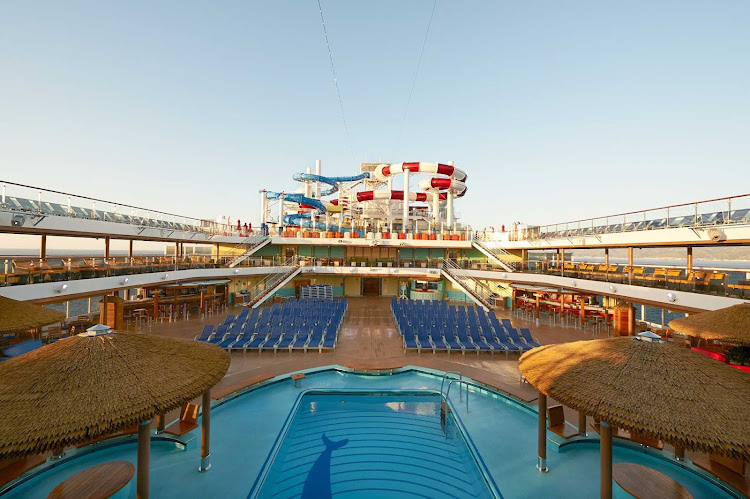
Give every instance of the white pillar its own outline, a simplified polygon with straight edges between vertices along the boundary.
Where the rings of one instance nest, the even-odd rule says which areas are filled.
[[[330,217],[329,213],[327,212],[326,211],[325,220],[325,229],[327,233],[329,231]]]
[[[447,192],[446,222],[448,230],[452,230],[454,223],[454,216],[453,203],[454,197],[452,189],[449,188]],[[453,166],[453,161],[449,161],[448,164]]]
[[[284,205],[284,201],[285,197],[284,193],[281,193],[279,200],[278,219],[278,227],[279,233],[283,228]]]
[[[320,181],[316,181],[316,198],[319,199],[321,198],[321,194]],[[321,174],[321,160],[316,160],[316,165],[315,172],[316,170],[316,175],[320,176]]]
[[[389,197],[386,202],[387,202],[387,214],[388,232],[391,233],[393,232],[392,211],[392,202]],[[391,174],[387,179],[387,187],[389,194],[392,192],[393,184],[393,178]]]
[[[261,197],[261,204],[260,223],[261,225],[267,223],[267,202],[266,193],[265,189],[260,191]]]
[[[439,191],[436,189],[433,193],[433,217],[434,225],[437,226],[439,222]]]
[[[403,172],[404,179],[403,202],[402,230],[404,234],[407,232],[409,223],[409,175],[410,171],[405,169]]]
[[[309,181],[305,181],[304,188],[304,193],[305,197],[311,197],[312,193],[312,182],[308,180]],[[313,171],[312,170],[309,166],[306,170],[306,173],[309,174]]]

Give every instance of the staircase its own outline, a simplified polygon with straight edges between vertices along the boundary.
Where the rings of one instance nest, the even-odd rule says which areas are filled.
[[[473,246],[484,254],[502,268],[509,272],[515,272],[518,268],[518,257],[510,253],[500,246],[499,242],[486,239],[484,239],[480,238],[472,242]]]
[[[467,271],[463,270],[451,260],[444,259],[441,263],[441,273],[454,284],[460,288],[476,303],[486,311],[492,308],[494,300],[493,301],[492,292],[487,286],[476,279],[467,275]]]
[[[242,248],[246,250],[229,263],[228,267],[232,268],[239,264],[258,250],[271,242],[270,237],[263,235],[256,235],[244,242],[237,245],[237,248]]]
[[[301,272],[302,268],[297,262],[296,258],[292,257],[283,264],[284,270],[277,273],[266,275],[246,296],[243,304],[256,308],[280,289],[288,282]]]

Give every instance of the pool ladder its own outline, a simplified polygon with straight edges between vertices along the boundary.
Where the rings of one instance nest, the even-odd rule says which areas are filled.
[[[448,405],[448,399],[451,387],[454,383],[458,383],[459,389],[459,401],[463,401],[461,388],[463,384],[465,388],[466,394],[466,412],[469,413],[469,385],[468,381],[464,380],[460,372],[454,371],[446,371],[442,378],[440,392],[441,401],[440,404],[440,413],[441,425],[446,432],[446,417],[449,410]],[[445,382],[448,381],[447,388],[444,393]],[[448,375],[454,375],[453,379],[448,379]],[[456,374],[459,378],[454,378]]]

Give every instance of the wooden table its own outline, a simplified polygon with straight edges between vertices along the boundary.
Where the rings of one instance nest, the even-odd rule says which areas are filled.
[[[613,478],[616,483],[628,493],[633,496],[640,499],[692,499],[692,495],[681,485],[669,477],[657,471],[647,467],[632,463],[616,463],[613,467]]]
[[[135,468],[132,463],[125,461],[114,461],[90,467],[70,477],[55,487],[49,495],[47,499],[61,499],[65,498],[86,499],[104,499],[110,497],[124,488],[130,481],[134,474]]]

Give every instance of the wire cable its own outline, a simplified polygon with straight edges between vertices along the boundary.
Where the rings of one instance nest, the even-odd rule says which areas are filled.
[[[341,116],[344,126],[350,154],[354,157],[354,155],[348,126],[345,115],[343,102],[341,93],[338,82],[337,74],[335,68],[325,22],[321,1],[317,0],[322,24],[323,32],[325,39],[328,52],[331,69],[333,75],[333,79],[340,107]]]
[[[416,84],[424,52],[429,35],[437,4],[437,0],[434,0],[433,6],[421,48],[415,72],[402,119],[401,128],[399,135],[399,150],[405,123]]]

